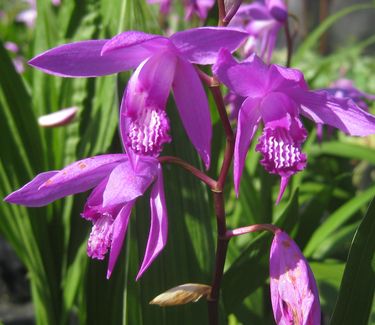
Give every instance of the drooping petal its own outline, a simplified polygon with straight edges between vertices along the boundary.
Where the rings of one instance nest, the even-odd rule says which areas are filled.
[[[241,106],[238,119],[238,126],[236,135],[234,155],[234,180],[235,190],[238,197],[239,193],[240,181],[245,163],[246,156],[253,137],[256,131],[259,122],[261,117],[260,113],[258,108],[260,100],[258,98],[254,98],[248,97]]]
[[[64,77],[94,77],[112,74],[131,69],[139,65],[142,61],[153,53],[153,49],[144,47],[144,41],[135,31],[126,44],[126,49],[115,51],[109,51],[111,44],[115,41],[111,40],[92,40],[66,44],[51,49],[37,56],[28,62],[29,64],[47,73]],[[108,48],[107,52],[102,50]]]
[[[150,159],[146,160],[142,157],[138,162],[135,171],[128,161],[117,165],[110,174],[106,187],[103,194],[103,206],[104,208],[126,203],[142,195],[153,181],[157,174],[157,167],[158,163],[156,159]]]
[[[215,27],[202,27],[178,32],[171,36],[170,39],[185,59],[192,63],[200,64],[204,65],[209,64],[213,64],[216,62],[220,48],[225,48],[232,52],[238,48],[248,35],[246,32],[237,30],[236,29]]]
[[[295,101],[301,105],[301,113],[315,122],[321,124],[327,124],[337,128],[350,135],[359,136],[366,136],[375,133],[375,116],[366,112],[356,105],[351,99],[345,98],[336,98],[324,92],[311,92],[296,90],[288,92]]]
[[[259,97],[263,96],[266,90],[266,79],[268,67],[255,55],[250,59],[244,63],[239,63],[233,59],[232,55],[226,49],[221,49],[216,63],[212,68],[213,72],[226,86],[239,95],[245,97],[249,96],[254,97]]]
[[[103,194],[107,184],[109,176],[108,176],[101,181],[92,191],[86,201],[83,212],[81,214],[82,217],[88,220],[94,221],[100,214],[104,212],[102,208],[103,198]]]
[[[270,285],[272,306],[275,320],[277,324],[283,324],[320,325],[320,313],[319,296],[316,284],[309,265],[296,244],[287,234],[281,231],[277,231],[273,240],[270,253]]]
[[[179,58],[176,68],[175,77],[173,83],[173,90],[176,104],[184,127],[188,136],[200,155],[207,169],[209,168],[210,162],[212,127],[208,102],[207,97],[197,73],[192,65],[188,62],[181,58]]]
[[[102,155],[89,158],[78,161],[71,164],[59,171],[48,172],[37,175],[33,180],[20,189],[9,195],[5,200],[9,202],[32,207],[37,207],[45,205],[53,201],[69,195],[85,191],[97,185],[104,178],[121,162],[127,160],[126,155],[122,154],[111,154],[109,155]]]
[[[108,265],[107,274],[106,276],[108,280],[112,273],[116,263],[122,247],[128,225],[130,214],[135,201],[131,201],[125,204],[118,214],[115,220],[112,225],[113,230],[112,235],[112,240]]]
[[[144,258],[136,279],[137,280],[139,279],[151,264],[164,247],[167,241],[167,230],[168,224],[166,204],[165,200],[163,178],[162,169],[159,163],[158,170],[158,174],[157,179],[152,189],[151,194],[150,200],[151,216],[151,222],[149,235],[146,249]]]

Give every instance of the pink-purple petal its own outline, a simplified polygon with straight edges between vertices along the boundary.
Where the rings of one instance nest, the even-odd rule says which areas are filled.
[[[69,195],[79,193],[87,190],[95,186],[114,169],[117,164],[127,159],[125,154],[111,154],[92,157],[75,162],[71,164],[59,171],[55,171],[39,174],[30,182],[20,189],[9,195],[6,200],[10,202],[32,207],[36,207],[45,205],[53,201]]]
[[[183,124],[188,136],[200,155],[206,167],[209,168],[210,162],[211,143],[212,133],[212,127],[208,102],[207,97],[197,73],[193,66],[188,62],[181,58],[179,58],[176,68],[175,77],[173,83],[173,91],[176,104]]]
[[[301,106],[301,113],[315,122],[321,124],[327,124],[337,128],[350,135],[357,136],[366,136],[375,133],[375,116],[366,112],[356,105],[351,99],[345,98],[336,98],[324,92],[311,92],[294,91],[289,93]]]
[[[185,59],[192,63],[200,64],[204,65],[209,64],[213,64],[216,62],[220,48],[225,48],[232,52],[238,48],[248,35],[246,32],[237,30],[236,29],[215,27],[202,27],[178,32],[171,36],[170,39]]]
[[[150,230],[147,244],[144,258],[136,279],[137,281],[143,274],[162,250],[166,244],[167,240],[167,230],[168,224],[166,203],[165,200],[163,179],[162,170],[161,166],[159,164],[158,169],[158,176],[156,181],[152,189],[150,198],[151,220]]]
[[[105,57],[110,57],[111,52],[121,55],[125,56],[129,52],[139,56],[138,58],[139,62],[143,61],[145,59],[160,50],[164,50],[171,45],[169,40],[167,38],[160,35],[148,34],[143,32],[137,31],[126,31],[115,36],[106,42],[107,43],[103,46],[101,54]]]
[[[234,180],[235,190],[238,197],[239,193],[240,182],[244,166],[247,153],[253,137],[257,129],[261,116],[259,110],[259,104],[260,100],[258,98],[254,98],[248,97],[241,106],[238,119],[238,126],[236,134],[235,146],[234,155]]]
[[[156,176],[157,170],[157,159],[142,160],[138,161],[135,171],[132,166],[128,161],[117,165],[110,174],[106,188],[103,194],[103,207],[110,207],[128,202],[142,195],[153,181]]]
[[[38,124],[42,127],[48,128],[52,127],[56,127],[66,125],[73,121],[75,117],[78,110],[78,108],[76,107],[69,107],[46,115],[40,116],[38,119]]]
[[[26,184],[21,188],[13,192],[7,196],[4,200],[7,202],[26,206],[31,207],[39,207],[47,204],[53,201],[59,197],[59,192],[56,188],[52,190],[42,191],[38,191],[39,187],[43,184],[49,179],[55,175],[59,173],[59,171],[49,171],[37,175],[33,180]]]
[[[277,324],[287,324],[320,325],[320,313],[319,296],[314,278],[307,262],[298,247],[290,237],[285,233],[281,231],[277,231],[271,246],[270,259],[270,280],[271,298],[274,316]]]
[[[89,40],[62,45],[49,50],[37,56],[28,62],[30,65],[46,73],[64,77],[92,77],[108,75],[131,69],[137,66],[144,58],[143,52],[136,49],[132,49],[125,53],[114,52],[105,56],[101,54],[103,46],[109,40]]]
[[[245,97],[249,96],[254,97],[259,97],[264,95],[266,90],[266,79],[268,67],[255,55],[244,63],[237,63],[227,49],[221,49],[216,64],[212,67],[213,72],[226,86],[239,95]]]
[[[176,61],[177,57],[173,52],[167,51],[163,51],[142,62],[132,76],[128,84],[124,106],[122,110],[127,116],[140,114],[145,107],[155,107],[165,109],[166,104],[175,72]]]
[[[134,201],[131,201],[125,204],[118,214],[113,224],[113,229],[112,240],[108,265],[107,274],[106,276],[108,280],[110,278],[117,261],[117,260],[122,248],[131,213],[132,208],[134,204]]]

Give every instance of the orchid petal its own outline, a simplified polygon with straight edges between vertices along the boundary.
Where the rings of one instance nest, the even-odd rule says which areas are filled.
[[[38,119],[38,124],[42,127],[48,128],[49,127],[56,127],[66,125],[70,123],[74,118],[75,117],[78,110],[78,108],[76,107],[70,107],[68,108],[62,109],[56,112],[41,116]]]
[[[129,219],[133,205],[134,205],[134,201],[131,201],[125,204],[118,214],[113,224],[113,230],[111,247],[108,265],[107,274],[106,276],[108,280],[110,278],[116,263],[122,247],[129,221]]]
[[[273,64],[270,66],[268,75],[267,88],[270,91],[283,91],[289,88],[293,88],[297,87],[301,90],[307,90],[308,86],[305,80],[302,72],[296,69],[288,68]]]
[[[176,66],[176,70],[173,85],[173,90],[175,99],[180,116],[188,136],[200,155],[208,170],[210,163],[210,159],[212,131],[212,127],[208,102],[207,97],[197,73],[192,65],[180,57]]]
[[[239,191],[240,181],[245,163],[247,152],[257,128],[259,122],[261,117],[260,113],[258,109],[260,100],[258,98],[254,98],[248,97],[241,106],[238,119],[238,127],[236,135],[235,147],[234,152],[234,180],[235,190],[238,197]]]
[[[4,200],[7,202],[17,204],[23,205],[31,207],[36,207],[45,205],[54,200],[54,199],[50,197],[57,194],[54,191],[53,193],[49,192],[48,195],[42,191],[38,191],[39,187],[56,174],[60,171],[51,171],[38,174],[33,180],[26,184],[21,188],[8,195]]]
[[[314,278],[309,265],[296,244],[285,232],[277,231],[273,240],[270,253],[270,278],[271,300],[275,320],[277,324],[288,324],[292,323],[299,324],[309,324],[316,325],[320,324],[320,313],[319,296]]]
[[[138,162],[136,170],[134,170],[128,161],[117,165],[110,174],[106,188],[103,194],[103,207],[110,207],[116,205],[125,203],[135,199],[143,194],[155,178],[157,171],[157,165],[158,163],[156,159],[143,159]]]
[[[169,51],[163,51],[142,62],[132,76],[128,84],[125,101],[125,107],[120,108],[127,116],[139,114],[146,106],[154,106],[158,108],[164,109],[168,98],[175,71],[176,61],[176,55]]]
[[[248,33],[234,29],[213,27],[202,27],[183,31],[173,34],[170,39],[185,59],[192,63],[205,65],[209,64],[213,64],[216,62],[220,48],[226,48],[231,52],[237,49],[248,36]]]
[[[266,0],[265,3],[269,11],[274,18],[279,21],[282,22],[286,21],[288,16],[287,7],[283,0]]]
[[[137,280],[141,277],[146,270],[162,250],[167,242],[167,228],[168,224],[166,204],[165,200],[163,180],[162,169],[159,163],[158,170],[158,176],[156,181],[152,188],[150,200],[151,214],[151,222],[149,235],[144,258],[136,279]]]
[[[106,42],[107,43],[103,46],[101,54],[105,57],[110,58],[111,52],[116,53],[121,57],[126,57],[128,51],[133,52],[133,56],[139,56],[138,61],[140,62],[155,53],[161,50],[165,50],[171,44],[169,40],[165,37],[159,35],[149,34],[143,32],[137,31],[126,31],[115,36]]]
[[[287,186],[289,182],[290,177],[288,176],[282,176],[281,179],[280,183],[280,187],[278,195],[276,202],[277,205],[281,200]]]
[[[81,160],[73,163],[61,170],[39,174],[30,182],[18,190],[9,195],[5,200],[9,202],[32,207],[39,207],[66,196],[85,191],[95,186],[122,161],[127,160],[126,155],[122,154],[105,155],[97,156]]]
[[[126,51],[114,51],[103,55],[102,51],[105,45],[113,40],[92,40],[73,43],[62,45],[49,50],[37,56],[28,62],[29,64],[38,69],[50,74],[65,77],[94,77],[112,74],[131,69],[139,65],[144,59],[152,54],[152,50],[144,48],[134,36],[133,45],[129,40]]]
[[[259,97],[263,96],[265,92],[267,71],[268,67],[255,55],[248,61],[241,63],[236,62],[227,49],[221,49],[219,55],[218,60],[212,69],[214,73],[226,86],[239,95],[245,97],[249,96],[254,97]]]
[[[351,99],[345,98],[337,98],[330,96],[325,92],[309,92],[305,91],[301,92],[300,90],[289,92],[296,102],[301,103],[301,113],[315,122],[321,124],[327,124],[337,128],[350,135],[359,136],[366,136],[375,133],[375,116],[366,112],[356,105]]]

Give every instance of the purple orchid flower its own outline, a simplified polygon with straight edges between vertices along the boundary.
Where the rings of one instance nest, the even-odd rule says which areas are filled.
[[[218,61],[213,67],[214,74],[232,91],[241,96],[246,97],[239,111],[234,157],[234,182],[237,195],[247,152],[253,137],[261,120],[265,123],[263,132],[255,149],[263,155],[261,163],[269,173],[277,174],[282,178],[277,202],[279,202],[291,176],[306,167],[306,155],[301,152],[301,145],[308,135],[300,120],[300,113],[317,123],[327,124],[340,129],[349,135],[364,136],[375,133],[375,117],[361,109],[350,99],[337,99],[324,92],[309,91],[303,75],[299,70],[287,68],[276,65],[266,65],[255,54],[246,62],[238,64],[227,50],[222,49],[219,54]]]
[[[185,7],[185,20],[191,20],[194,15],[197,15],[202,22],[207,18],[208,11],[214,6],[215,0],[182,0]],[[160,6],[160,12],[165,15],[169,14],[172,2],[172,0],[147,0],[148,3],[153,4],[158,3]]]
[[[66,44],[52,49],[32,59],[29,63],[33,66],[47,73],[65,77],[93,77],[107,75],[131,69],[137,68],[129,84],[122,102],[122,112],[130,119],[125,119],[131,136],[131,121],[134,127],[151,130],[151,124],[157,121],[164,125],[154,140],[153,147],[141,145],[135,143],[133,147],[143,154],[147,151],[153,154],[157,154],[162,144],[169,141],[164,131],[168,129],[165,111],[165,106],[171,87],[184,126],[188,136],[208,169],[210,162],[210,145],[212,133],[212,128],[207,98],[197,72],[192,64],[212,64],[216,61],[218,50],[223,46],[231,51],[235,50],[246,36],[244,32],[226,28],[203,27],[175,33],[170,38],[134,31],[124,32],[109,40],[95,40]],[[127,140],[124,145],[129,145]]]
[[[171,9],[172,0],[148,0],[146,1],[150,4],[159,4],[160,8],[160,13],[164,14],[165,15],[169,14],[169,13]]]
[[[275,320],[278,325],[294,324],[305,325],[320,325],[321,316],[318,289],[312,272],[306,260],[295,242],[284,232],[279,230],[275,234],[272,244],[270,254],[270,284],[272,307]]]
[[[138,157],[136,164],[132,163],[127,154],[110,154],[92,157],[75,162],[59,171],[51,171],[39,174],[31,181],[18,190],[7,196],[5,201],[30,207],[39,207],[66,196],[94,188],[85,205],[82,217],[92,222],[93,226],[88,242],[87,253],[91,258],[102,260],[110,249],[107,278],[110,278],[123,244],[132,208],[137,198],[142,195],[152,185],[150,200],[151,214],[151,223],[148,241],[144,258],[137,276],[138,280],[164,247],[167,239],[167,214],[164,194],[162,170],[158,160],[152,157]]]
[[[248,39],[243,48],[243,53],[244,57],[247,57],[254,52],[256,53],[268,63],[270,62],[276,43],[278,33],[285,23],[288,15],[287,8],[283,0],[266,0],[264,1],[259,1],[240,6],[240,7],[233,19],[229,25],[244,28],[249,34]]]
[[[352,80],[344,78],[340,78],[331,84],[329,88],[324,88],[320,90],[325,92],[339,99],[342,98],[349,98],[353,100],[360,108],[367,112],[368,112],[368,106],[365,100],[371,101],[375,101],[375,95],[370,94],[363,92],[354,86],[354,84]],[[317,136],[320,143],[323,138],[323,124],[317,124]],[[328,135],[331,135],[333,130],[329,126],[328,131]]]

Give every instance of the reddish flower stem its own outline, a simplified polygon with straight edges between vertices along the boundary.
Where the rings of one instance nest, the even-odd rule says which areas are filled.
[[[218,26],[226,26],[225,19],[226,15],[225,6],[224,0],[219,0],[217,1],[218,5]]]
[[[291,62],[293,51],[293,40],[290,32],[289,23],[289,16],[284,25],[287,47],[287,56],[286,67],[290,67],[291,66]]]
[[[211,188],[213,195],[217,226],[217,245],[215,261],[215,267],[211,286],[212,286],[211,292],[208,298],[208,316],[210,325],[217,325],[219,321],[219,302],[220,290],[226,257],[229,238],[225,237],[227,230],[224,197],[223,192],[225,183],[233,157],[234,147],[234,136],[232,128],[229,121],[220,87],[220,82],[214,77],[209,76],[198,68],[197,70],[203,82],[207,84],[213,96],[224,130],[226,137],[226,144],[224,156],[217,183],[215,188]],[[224,0],[218,0],[219,17],[218,22],[218,26],[226,26],[229,21],[225,21],[226,14]]]
[[[215,180],[211,178],[203,172],[193,166],[184,160],[177,157],[171,156],[163,156],[158,158],[159,162],[162,163],[169,163],[178,165],[188,171],[203,182],[212,189],[217,187],[217,183]]]

